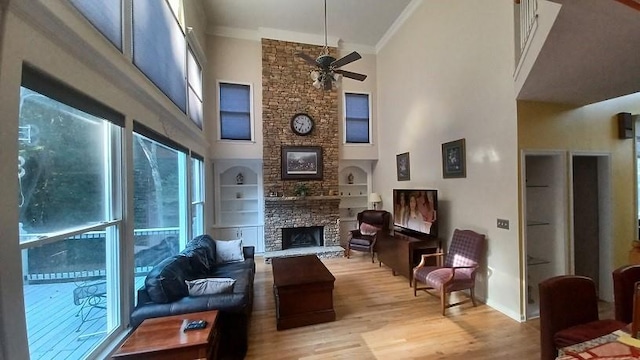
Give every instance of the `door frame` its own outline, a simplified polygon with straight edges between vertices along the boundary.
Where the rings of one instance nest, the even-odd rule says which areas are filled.
[[[599,209],[598,213],[599,233],[599,249],[600,253],[599,268],[599,277],[598,292],[600,299],[613,303],[613,283],[612,278],[614,254],[613,250],[612,231],[612,186],[611,153],[605,152],[577,151],[570,151],[568,154],[568,173],[569,223],[569,247],[568,251],[569,257],[569,267],[571,274],[575,274],[575,257],[574,216],[573,205],[574,201],[573,186],[573,159],[578,156],[593,157],[597,158],[598,172],[598,195]]]

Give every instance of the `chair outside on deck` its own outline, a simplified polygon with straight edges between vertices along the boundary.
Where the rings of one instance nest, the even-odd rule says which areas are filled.
[[[99,280],[87,282],[76,283],[77,287],[73,291],[73,298],[75,306],[81,306],[75,316],[80,317],[81,321],[76,330],[78,333],[84,323],[101,318],[105,314],[100,314],[94,313],[100,309],[106,309],[106,296],[107,292],[106,287],[106,280]],[[94,316],[92,318],[91,316],[93,312]]]
[[[625,327],[626,323],[610,319],[599,320],[598,311],[598,300],[594,281],[587,277],[571,275],[564,275],[550,278],[539,283],[540,307],[540,328],[541,360],[555,360],[558,354],[557,349],[576,344],[602,336]]]
[[[446,256],[442,252],[431,254],[423,254],[420,264],[413,269],[413,284],[414,296],[417,296],[417,290],[423,290],[429,294],[440,297],[442,315],[444,316],[447,308],[471,301],[475,307],[476,305],[474,294],[475,278],[480,259],[484,249],[485,235],[469,230],[463,230],[455,229],[452,241]],[[469,289],[469,299],[452,304],[448,304],[447,295],[452,292]],[[436,266],[426,265],[429,257],[436,257]],[[426,284],[423,288],[418,288],[418,282]]]
[[[357,214],[358,229],[351,231],[347,246],[347,251],[346,255],[349,259],[351,250],[370,252],[371,256],[371,260],[373,264],[374,262],[375,246],[379,232],[389,232],[390,228],[391,215],[388,211],[382,210],[365,210]]]
[[[631,323],[633,316],[634,286],[635,282],[640,281],[640,265],[625,265],[613,271],[614,302],[615,306],[615,319],[625,323]]]

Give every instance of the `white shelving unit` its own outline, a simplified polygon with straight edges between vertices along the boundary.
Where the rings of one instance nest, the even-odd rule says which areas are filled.
[[[561,154],[527,154],[524,158],[524,182],[523,186],[524,198],[524,209],[526,252],[526,316],[528,320],[539,316],[539,304],[538,283],[547,278],[566,273],[565,230],[563,219],[565,206],[564,201],[565,195],[563,191],[565,185],[563,173],[563,166],[565,159]]]
[[[220,161],[214,163],[215,180],[215,219],[213,229],[214,238],[221,240],[228,240],[242,238],[244,245],[255,246],[257,252],[264,252],[264,246],[263,229],[264,205],[261,164],[257,162],[236,160],[237,161]]]
[[[360,212],[369,208],[368,196],[370,192],[371,184],[371,164],[367,162],[344,161],[339,172],[339,194],[341,199],[340,204],[340,236],[342,245],[346,244],[350,231],[357,228],[357,214]]]

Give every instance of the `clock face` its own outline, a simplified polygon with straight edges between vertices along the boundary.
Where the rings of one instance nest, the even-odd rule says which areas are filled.
[[[299,135],[309,135],[312,131],[314,127],[314,121],[309,115],[302,113],[293,116],[291,122],[291,128],[293,132]]]

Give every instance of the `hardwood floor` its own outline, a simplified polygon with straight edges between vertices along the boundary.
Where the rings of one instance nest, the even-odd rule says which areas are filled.
[[[440,315],[439,299],[422,292],[415,298],[406,278],[399,276],[392,276],[389,268],[372,264],[366,254],[354,253],[351,259],[341,258],[323,259],[323,262],[336,278],[334,293],[334,305],[337,317],[335,322],[308,326],[276,332],[275,309],[272,288],[273,282],[271,266],[258,257],[256,261],[257,270],[254,287],[254,308],[250,326],[248,359],[497,359],[540,359],[538,322],[519,323],[483,304],[473,307],[470,303],[449,309],[447,318]]]

